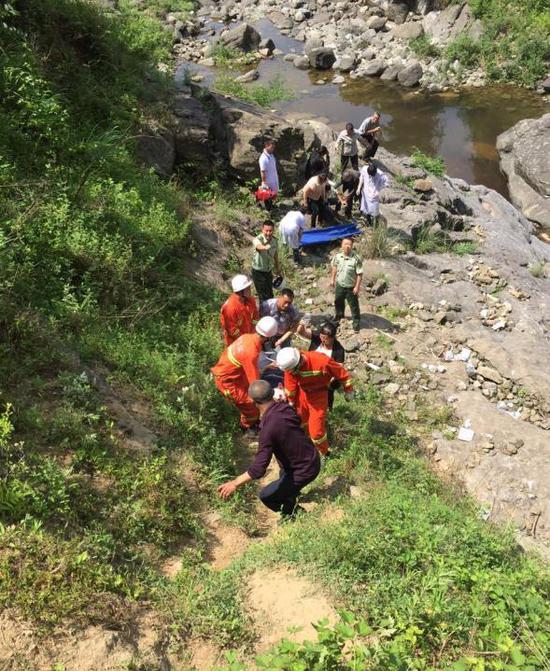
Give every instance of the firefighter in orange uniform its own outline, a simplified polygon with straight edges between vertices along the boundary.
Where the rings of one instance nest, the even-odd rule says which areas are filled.
[[[329,452],[329,447],[326,429],[326,416],[328,408],[328,388],[332,380],[338,380],[342,384],[345,394],[346,400],[352,400],[353,394],[352,383],[348,371],[340,364],[331,359],[323,353],[315,351],[300,351],[296,348],[288,347],[280,350],[277,356],[277,364],[284,372],[284,381],[285,391],[290,404],[294,405],[303,423],[308,425],[309,433],[312,441],[321,454],[325,455]]]
[[[236,405],[241,414],[240,423],[243,430],[251,429],[258,423],[259,415],[255,403],[248,397],[248,388],[250,384],[259,378],[258,359],[264,342],[276,335],[277,331],[277,322],[271,317],[264,317],[256,324],[256,333],[243,334],[223,351],[217,363],[211,370],[214,376],[216,385],[219,390],[228,400]]]
[[[225,302],[221,309],[220,319],[223,331],[224,338],[226,345],[230,345],[240,336],[247,333],[254,333],[254,327],[253,323],[259,319],[259,314],[256,300],[252,297],[250,288],[253,282],[245,275],[236,275],[231,282],[233,292]]]

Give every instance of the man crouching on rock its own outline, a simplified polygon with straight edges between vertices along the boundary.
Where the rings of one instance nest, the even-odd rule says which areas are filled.
[[[301,429],[299,417],[289,404],[274,402],[272,388],[267,381],[257,380],[250,385],[248,393],[258,408],[261,417],[258,449],[253,463],[247,470],[236,478],[219,486],[218,493],[225,500],[240,486],[252,480],[257,480],[264,476],[273,454],[279,464],[280,468],[279,478],[262,489],[258,495],[262,503],[275,512],[280,512],[283,519],[292,519],[300,509],[296,504],[297,497],[302,489],[316,478],[320,470],[320,457],[312,442]]]

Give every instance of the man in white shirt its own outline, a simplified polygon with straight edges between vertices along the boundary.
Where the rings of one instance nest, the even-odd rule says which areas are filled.
[[[288,246],[292,251],[294,263],[300,264],[300,248],[301,238],[306,225],[305,215],[307,211],[307,207],[301,207],[300,210],[289,211],[281,221],[279,225],[279,230],[280,238],[283,244]]]
[[[269,189],[273,194],[274,198],[279,190],[279,181],[277,169],[276,159],[274,155],[275,147],[275,141],[271,139],[267,139],[264,144],[264,149],[259,159],[259,164],[262,189]],[[263,201],[267,211],[271,211],[273,204],[273,197]]]
[[[337,148],[339,149],[341,158],[341,171],[343,172],[350,164],[353,169],[358,170],[359,168],[358,142],[366,147],[367,145],[366,141],[360,133],[355,130],[353,124],[348,122],[344,131],[340,133],[337,139]]]
[[[371,158],[375,155],[379,145],[377,139],[377,135],[381,130],[379,123],[380,121],[380,112],[375,111],[372,116],[365,118],[359,128],[359,132],[364,138],[368,145],[365,154],[365,158]]]

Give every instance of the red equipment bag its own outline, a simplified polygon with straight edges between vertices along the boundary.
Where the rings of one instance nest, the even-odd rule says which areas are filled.
[[[255,197],[257,201],[261,201],[262,202],[268,200],[274,199],[276,197],[277,193],[268,188],[267,189],[259,187],[255,193]]]

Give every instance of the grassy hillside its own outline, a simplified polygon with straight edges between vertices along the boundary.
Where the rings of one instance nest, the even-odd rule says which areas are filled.
[[[431,475],[419,449],[425,434],[445,420],[436,412],[427,412],[417,436],[376,390],[367,387],[353,406],[338,405],[334,420],[337,456],[322,477],[340,476],[369,490],[360,501],[343,496],[344,517],[338,523],[325,518],[323,507],[271,540],[257,545],[225,571],[213,571],[205,561],[206,533],[199,514],[218,505],[214,485],[237,470],[238,452],[235,415],[216,391],[207,373],[221,347],[216,316],[221,297],[209,287],[192,284],[182,271],[190,251],[189,218],[194,195],[176,180],[166,184],[139,166],[134,157],[134,137],[143,124],[165,117],[171,86],[154,64],[167,56],[167,40],[156,21],[122,1],[116,14],[79,0],[28,0],[17,5],[0,1],[0,516],[0,606],[24,618],[43,635],[71,626],[98,623],[121,628],[143,608],[154,609],[175,641],[206,634],[224,647],[245,651],[255,635],[243,607],[243,582],[255,565],[292,564],[326,584],[337,605],[353,613],[339,629],[323,632],[314,647],[288,646],[261,662],[268,669],[442,669],[548,669],[548,573],[537,562],[522,555],[509,535],[482,523],[475,505],[461,500]],[[92,381],[96,372],[106,376],[114,392],[135,408],[158,437],[158,445],[150,450],[129,447],[127,432]],[[249,491],[220,508],[225,516],[254,535],[257,523]],[[165,557],[180,554],[184,563],[175,580],[167,581],[160,569]],[[356,662],[349,656],[350,640],[359,645]]]

